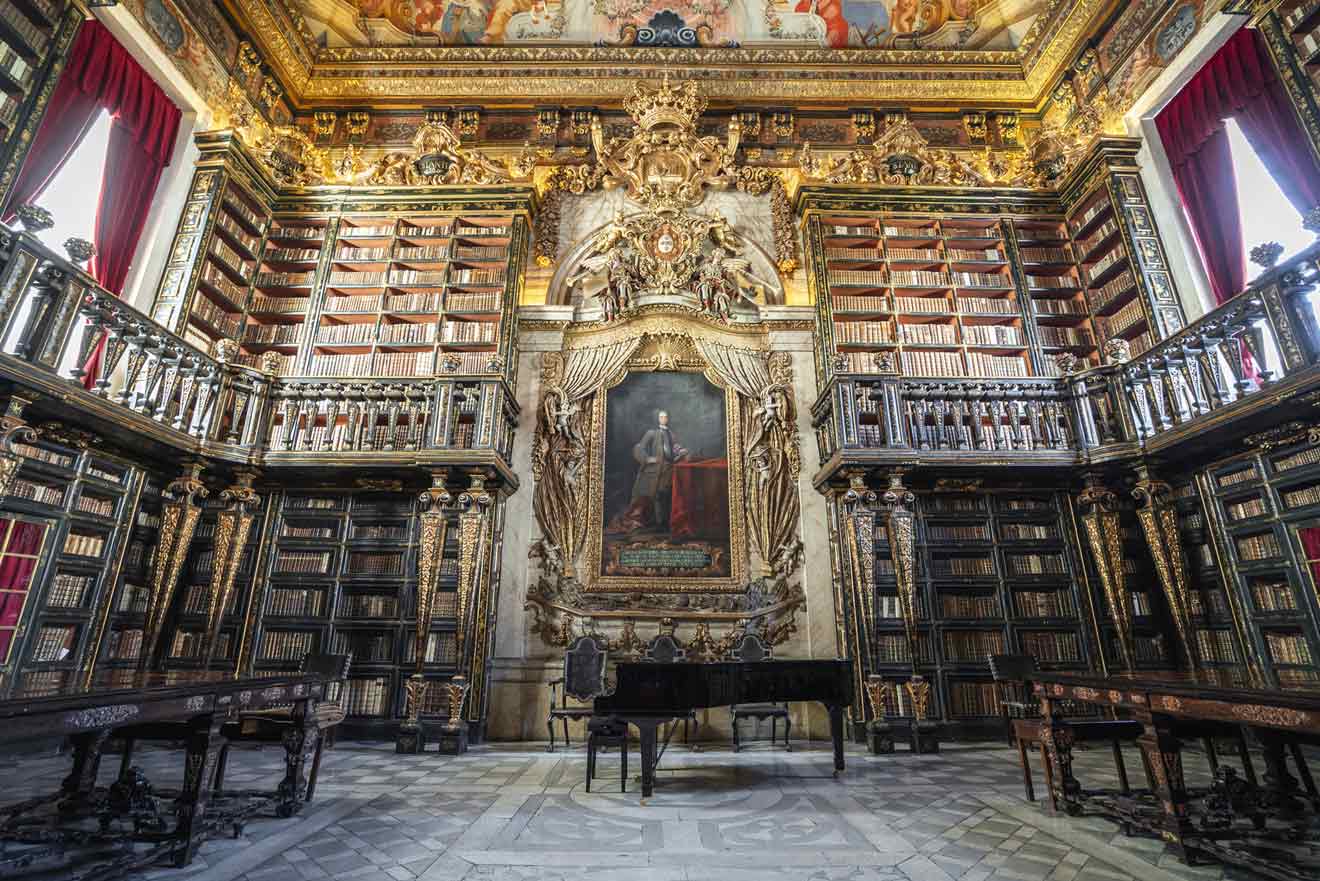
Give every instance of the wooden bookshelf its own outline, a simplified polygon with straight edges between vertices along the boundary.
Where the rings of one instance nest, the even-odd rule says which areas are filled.
[[[1294,46],[1298,65],[1309,80],[1313,90],[1320,90],[1320,3],[1315,0],[1290,0],[1280,4],[1275,12],[1280,18],[1283,30]]]
[[[1155,325],[1142,293],[1141,273],[1122,234],[1118,213],[1107,186],[1102,184],[1082,199],[1068,214],[1068,227],[1081,281],[1085,284],[1086,295],[1100,341],[1118,338],[1129,341],[1133,355],[1149,348],[1157,339],[1153,329]]]
[[[941,717],[969,728],[990,730],[999,718],[987,661],[991,654],[1026,653],[1035,655],[1044,669],[1088,669],[1091,647],[1080,600],[1076,565],[1067,547],[1062,496],[1054,492],[1030,493],[998,491],[974,493],[917,493],[917,575],[919,615],[919,670],[934,682]],[[888,542],[880,528],[876,548],[876,672],[895,683],[904,679],[910,664]]]
[[[97,654],[98,612],[114,592],[130,534],[129,516],[140,493],[143,471],[113,457],[42,441],[15,445],[23,459],[11,494],[5,501],[6,514],[43,529],[40,554],[33,560],[33,573],[10,657],[14,662],[6,679],[11,694],[35,695],[72,685]]]
[[[1092,366],[1100,362],[1093,314],[1086,296],[1084,277],[1065,223],[1060,217],[1012,221],[1012,247],[1021,270],[1026,295],[1023,299],[1035,330],[1035,338],[1042,356],[1038,361],[1041,375],[1057,375],[1055,358],[1062,353],[1072,353]]]

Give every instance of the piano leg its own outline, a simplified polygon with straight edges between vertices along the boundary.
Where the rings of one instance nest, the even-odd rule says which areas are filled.
[[[845,769],[843,748],[844,740],[844,730],[843,709],[842,705],[826,705],[829,717],[833,749],[834,769],[835,778]]]
[[[634,719],[627,720],[632,724],[636,726],[639,732],[642,787],[642,799],[649,798],[653,792],[655,772],[657,760],[657,730],[662,721],[658,719]]]

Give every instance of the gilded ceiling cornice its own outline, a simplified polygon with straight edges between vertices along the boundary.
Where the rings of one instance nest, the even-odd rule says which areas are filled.
[[[240,23],[252,33],[298,108],[364,101],[405,106],[460,100],[508,104],[546,101],[613,102],[627,97],[637,79],[653,79],[666,69],[675,80],[703,79],[703,92],[716,102],[778,102],[867,103],[888,102],[1004,106],[1035,112],[1042,106],[1050,88],[1078,52],[1091,26],[1111,4],[1111,0],[1053,0],[1015,51],[809,49],[699,49],[526,46],[363,47],[346,49],[309,47],[310,34],[287,0],[227,0]]]

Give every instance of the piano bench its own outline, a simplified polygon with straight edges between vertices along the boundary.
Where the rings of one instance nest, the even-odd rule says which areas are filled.
[[[740,751],[741,747],[738,724],[743,719],[753,719],[759,722],[768,718],[771,722],[771,747],[775,745],[778,723],[781,718],[784,722],[784,745],[786,750],[791,752],[790,736],[792,723],[787,704],[773,703],[734,704],[731,708],[733,743],[734,752]]]

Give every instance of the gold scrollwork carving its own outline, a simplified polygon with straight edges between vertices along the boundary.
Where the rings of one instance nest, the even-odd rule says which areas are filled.
[[[16,394],[11,394],[7,400],[4,414],[0,418],[0,500],[7,496],[20,467],[22,458],[14,448],[14,444],[20,442],[29,442],[35,439],[37,431],[28,425],[23,415],[26,408],[33,400]]]
[[[1127,590],[1123,564],[1122,539],[1116,494],[1093,477],[1077,499],[1083,510],[1082,520],[1093,561],[1103,589],[1116,633],[1118,644],[1124,665],[1129,670],[1134,669],[1135,653],[1132,602]]]
[[[138,661],[138,671],[145,671],[152,661],[183,565],[186,559],[202,508],[200,503],[209,493],[201,479],[203,464],[195,461],[186,465],[184,474],[167,484],[163,492],[158,539],[153,558],[141,651]]]
[[[201,655],[205,667],[209,666],[217,646],[221,626],[234,586],[242,555],[261,499],[252,486],[258,474],[250,469],[238,469],[234,484],[220,492],[220,498],[226,507],[218,513],[214,541],[214,554],[209,591],[210,599]],[[249,639],[254,629],[250,623],[242,628],[243,639]],[[238,659],[242,654],[241,650],[233,655]]]
[[[1148,470],[1143,466],[1139,471],[1139,479],[1131,491],[1137,503],[1137,515],[1169,607],[1180,642],[1192,668],[1197,669],[1201,663],[1192,625],[1192,610],[1189,580],[1181,540],[1176,509],[1172,500],[1172,491],[1168,484],[1151,478]]]

